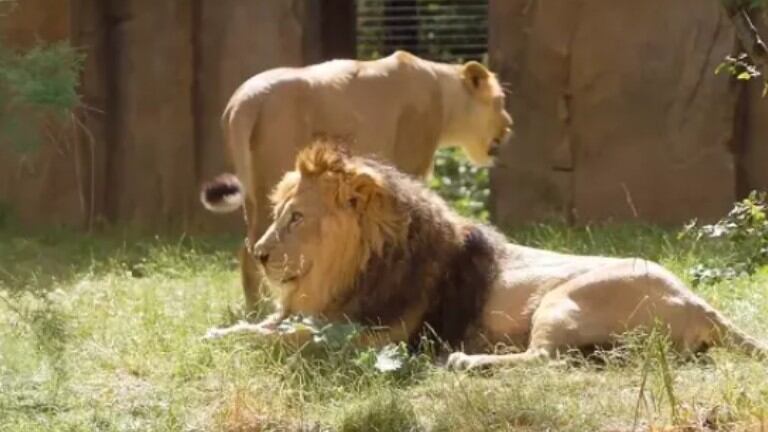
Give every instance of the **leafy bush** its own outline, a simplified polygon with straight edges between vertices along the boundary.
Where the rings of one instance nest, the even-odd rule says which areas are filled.
[[[26,151],[35,149],[41,142],[41,132],[49,119],[64,119],[80,102],[76,91],[83,62],[84,56],[66,43],[61,42],[48,45],[40,45],[24,52],[17,52],[0,44],[0,143],[9,144],[15,149]]]
[[[690,238],[697,242],[705,241],[707,246],[722,249],[722,253],[717,263],[708,262],[697,265],[690,271],[694,283],[709,283],[744,275],[752,274],[761,266],[768,264],[768,204],[766,193],[760,193],[753,191],[748,197],[736,204],[726,217],[711,225],[698,225],[695,221],[686,226],[680,236],[684,238]]]
[[[474,218],[484,221],[488,221],[489,214],[488,209],[488,201],[490,193],[489,186],[489,170],[485,168],[479,168],[471,165],[459,149],[451,148],[438,151],[435,161],[435,165],[430,187],[437,192],[445,199],[460,213],[465,216]]]

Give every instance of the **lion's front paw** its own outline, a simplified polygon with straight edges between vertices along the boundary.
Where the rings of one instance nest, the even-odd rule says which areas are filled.
[[[270,323],[253,324],[243,321],[232,326],[223,328],[210,328],[202,339],[207,340],[219,339],[232,334],[240,334],[260,336],[266,336],[274,334],[276,331],[271,325]]]
[[[462,352],[453,352],[448,358],[446,365],[446,369],[464,371],[480,368],[489,364],[485,355],[469,355]]]
[[[205,334],[202,338],[204,340],[213,340],[222,338],[229,333],[228,328],[220,328],[212,327],[207,330]]]

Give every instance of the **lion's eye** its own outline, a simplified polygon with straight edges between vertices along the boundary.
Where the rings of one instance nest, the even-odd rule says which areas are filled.
[[[295,224],[299,222],[303,219],[303,214],[297,211],[293,211],[291,214],[290,219],[290,224]]]

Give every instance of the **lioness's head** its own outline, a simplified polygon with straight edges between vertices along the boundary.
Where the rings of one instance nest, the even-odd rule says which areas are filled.
[[[458,102],[462,105],[454,107],[453,120],[445,139],[449,145],[457,145],[461,147],[471,162],[479,166],[491,166],[500,146],[510,137],[513,122],[505,107],[505,97],[504,92],[495,75],[479,62],[471,61],[458,67],[462,83],[463,101]]]
[[[394,210],[395,203],[378,173],[368,167],[360,160],[350,157],[340,149],[327,144],[315,144],[302,151],[297,158],[295,170],[286,174],[273,191],[272,198],[274,222],[252,249],[252,253],[260,264],[267,279],[284,305],[293,308],[292,312],[317,313],[341,290],[351,285],[355,277],[365,265],[371,253],[380,253],[386,241],[396,241],[405,225]]]

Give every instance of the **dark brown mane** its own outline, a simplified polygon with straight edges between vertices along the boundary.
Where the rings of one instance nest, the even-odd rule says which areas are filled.
[[[420,183],[386,165],[371,159],[363,159],[363,163],[382,175],[396,200],[397,211],[407,212],[409,222],[406,241],[386,244],[381,254],[372,255],[365,269],[356,279],[353,288],[346,291],[350,298],[342,301],[342,309],[350,313],[350,318],[364,323],[377,325],[397,322],[408,309],[428,298],[428,307],[422,321],[422,330],[453,346],[457,346],[465,339],[467,331],[479,318],[491,285],[498,275],[497,260],[505,240],[501,235],[489,227],[466,220],[449,209],[441,198]],[[414,332],[411,339],[418,339],[422,332]]]

